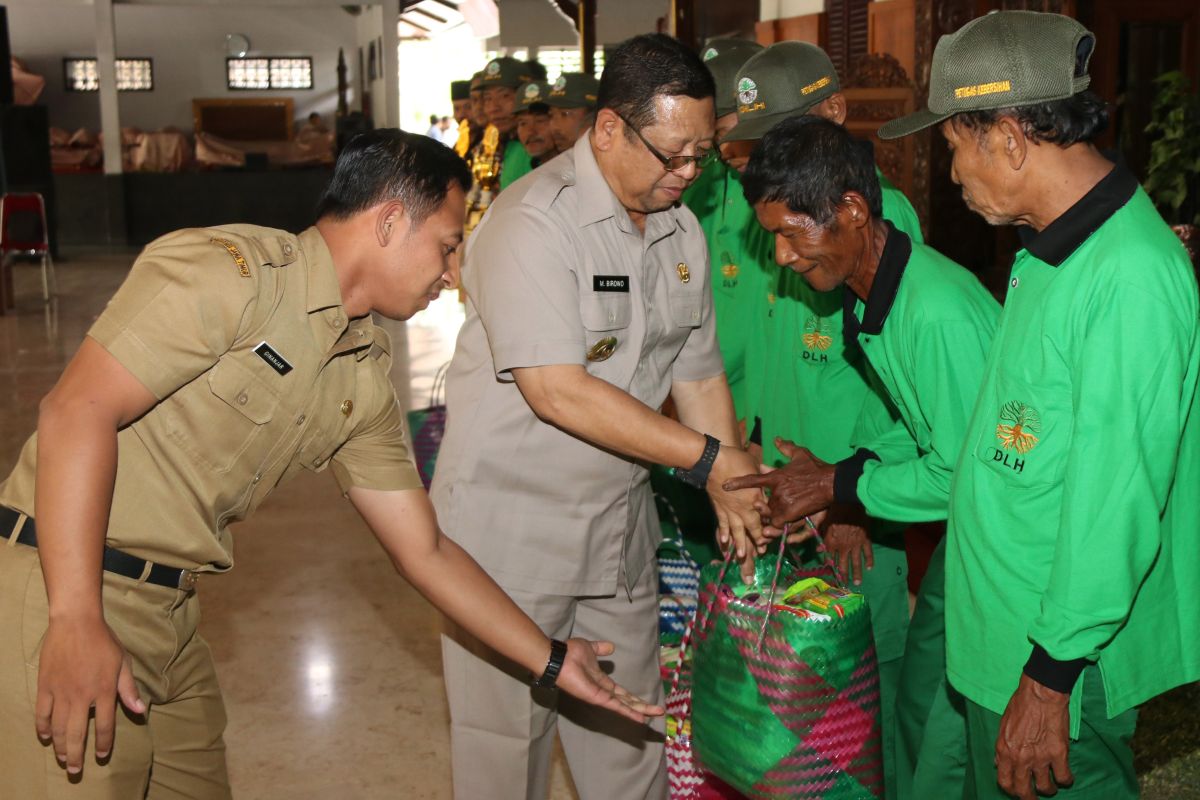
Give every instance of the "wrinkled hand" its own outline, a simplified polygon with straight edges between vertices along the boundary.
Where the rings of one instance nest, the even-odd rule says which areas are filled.
[[[57,757],[70,775],[81,772],[91,710],[95,709],[95,753],[98,760],[107,758],[113,745],[117,700],[134,714],[145,714],[147,707],[140,697],[133,677],[130,658],[115,635],[102,619],[82,620],[51,620],[44,637],[40,657],[35,715],[37,736],[44,741],[51,740]]]
[[[1056,692],[1022,674],[1019,684],[1003,715],[996,744],[997,781],[1004,791],[1023,800],[1036,800],[1036,792],[1046,795],[1055,795],[1059,786],[1069,786],[1074,780],[1068,764],[1069,734],[1068,694]]]
[[[633,695],[615,682],[601,668],[597,657],[611,655],[615,649],[613,643],[574,638],[567,640],[568,651],[556,685],[568,694],[590,704],[603,708],[640,723],[646,723],[650,717],[661,716],[665,713],[664,707],[652,705]]]
[[[821,529],[826,551],[834,561],[837,570],[841,576],[848,577],[856,585],[861,585],[865,570],[872,569],[874,565],[872,544],[866,529],[867,523],[865,514],[859,510],[835,504],[831,509]]]
[[[833,483],[834,467],[819,460],[807,449],[799,447],[792,442],[777,438],[776,445],[782,454],[790,460],[788,464],[763,474],[745,474],[724,483],[724,488],[729,491],[751,488],[770,490],[769,510],[771,527],[781,529],[785,523],[794,522],[829,507],[833,501]]]
[[[744,581],[751,582],[754,576],[754,560],[756,551],[765,547],[766,540],[763,536],[761,515],[757,509],[763,499],[761,491],[754,489],[730,491],[722,487],[732,477],[756,469],[757,464],[746,451],[722,446],[713,467],[706,487],[718,520],[718,542],[724,553],[733,547]]]

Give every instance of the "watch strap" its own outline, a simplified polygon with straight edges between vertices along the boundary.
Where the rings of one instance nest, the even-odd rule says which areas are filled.
[[[712,468],[721,446],[721,442],[713,436],[705,434],[705,448],[699,460],[689,470],[676,470],[673,475],[681,481],[696,488],[701,489],[705,488]]]
[[[567,644],[560,640],[552,639],[550,655],[545,669],[541,676],[533,682],[533,686],[540,688],[554,688],[564,663],[568,650]]]

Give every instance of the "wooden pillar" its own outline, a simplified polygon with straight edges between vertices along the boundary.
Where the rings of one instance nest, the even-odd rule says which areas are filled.
[[[577,27],[579,31],[580,48],[582,69],[585,74],[595,76],[595,66],[596,32],[595,25],[597,0],[579,0],[577,8]]]

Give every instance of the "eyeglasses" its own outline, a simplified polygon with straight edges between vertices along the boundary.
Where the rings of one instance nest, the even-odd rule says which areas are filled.
[[[716,147],[695,155],[681,155],[667,156],[658,151],[642,134],[632,123],[621,114],[616,115],[631,129],[646,148],[662,165],[667,172],[676,172],[685,168],[690,164],[694,164],[699,171],[716,162],[719,156]]]

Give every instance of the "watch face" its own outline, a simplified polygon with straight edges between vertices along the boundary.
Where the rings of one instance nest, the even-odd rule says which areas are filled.
[[[250,43],[248,38],[242,34],[232,33],[226,35],[226,45],[227,53],[230,57],[239,58],[244,58],[247,54],[250,48]]]

